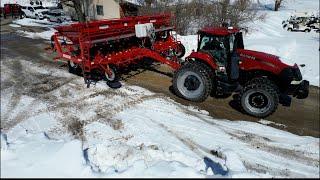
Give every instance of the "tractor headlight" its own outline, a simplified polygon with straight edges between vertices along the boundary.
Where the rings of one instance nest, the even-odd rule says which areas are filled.
[[[225,72],[226,70],[227,69],[223,66],[219,66],[219,69],[218,67],[219,72]]]

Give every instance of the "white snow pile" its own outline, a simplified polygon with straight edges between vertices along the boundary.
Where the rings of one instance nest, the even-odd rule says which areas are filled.
[[[247,24],[250,26],[249,33],[244,36],[244,44],[246,49],[249,49],[264,52],[276,55],[280,57],[282,61],[290,65],[296,64],[300,65],[304,63],[305,67],[299,67],[305,80],[309,80],[311,85],[319,86],[320,79],[319,78],[319,60],[320,54],[319,47],[319,34],[313,31],[309,33],[299,32],[289,32],[282,28],[282,21],[287,20],[290,16],[296,12],[309,12],[309,14],[315,14],[319,13],[319,0],[303,0],[305,1],[291,0],[283,1],[283,6],[280,10],[276,12],[269,9],[274,5],[274,1],[266,0],[260,0],[259,2],[263,9],[258,12],[267,14],[266,15],[265,21],[256,21],[253,23]],[[190,36],[179,36],[178,38],[186,47],[186,55],[191,53],[192,49],[197,50],[197,35],[192,35]]]
[[[20,25],[14,24],[9,24],[9,26],[17,28],[22,27]]]
[[[59,23],[51,22],[46,19],[40,20],[29,18],[24,18],[22,19],[17,19],[13,21],[13,23],[19,25],[24,26],[28,26],[45,27],[53,27],[61,25],[67,25],[73,22],[65,21],[63,23]]]
[[[257,123],[240,121],[236,122],[214,119],[206,112],[190,106],[184,106],[160,94],[156,94],[142,88],[123,84],[122,88],[116,90],[108,88],[104,82],[99,82],[87,89],[81,77],[69,74],[65,69],[55,68],[46,63],[37,64],[17,58],[17,59],[2,59],[1,64],[1,130],[1,177],[8,177],[217,177],[319,177],[319,138],[299,136],[264,125]],[[19,76],[16,75],[16,70],[9,67],[19,67]]]
[[[17,30],[17,33],[21,34],[22,36],[34,39],[41,39],[50,40],[52,35],[57,31],[52,28],[49,29],[51,30],[40,32],[30,32],[21,30]]]
[[[269,124],[276,125],[277,126],[286,128],[287,126],[283,124],[277,123],[270,121],[262,119],[258,121],[260,122],[259,123],[266,125],[271,125]]]
[[[28,18],[24,18],[22,19],[18,19],[13,21],[13,24],[10,24],[11,27],[19,28],[22,26],[30,26],[39,27],[47,29],[47,30],[40,32],[32,32],[28,31],[25,29],[23,30],[19,29],[18,28],[16,32],[22,36],[34,39],[43,39],[50,40],[51,36],[57,31],[53,28],[56,26],[62,25],[66,25],[71,23],[73,22],[64,22],[60,24],[59,23],[49,22],[49,21],[45,19],[43,20],[39,20]]]
[[[45,20],[39,20],[28,18],[24,18],[22,19],[18,19],[13,21],[14,24],[16,24],[24,26],[33,26],[44,27],[48,27],[53,26],[53,23],[50,22],[44,19]]]

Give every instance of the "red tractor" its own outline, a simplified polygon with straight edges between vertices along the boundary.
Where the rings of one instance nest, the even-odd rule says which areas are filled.
[[[298,65],[290,66],[282,62],[279,57],[270,54],[244,49],[242,33],[238,29],[222,27],[220,28],[204,28],[198,32],[198,47],[197,52],[192,52],[186,59],[185,63],[176,72],[173,79],[173,87],[177,95],[191,101],[195,101],[199,102],[203,101],[211,94],[230,94],[236,91],[240,92],[239,103],[244,111],[250,115],[261,118],[269,116],[276,110],[279,103],[288,106],[291,104],[291,98],[287,95],[292,95],[299,99],[303,99],[307,97],[309,92],[309,82],[303,79]]]
[[[179,59],[185,55],[185,47],[172,35],[173,27],[171,26],[170,15],[130,17],[119,19],[93,21],[84,23],[77,23],[66,26],[55,27],[57,31],[52,37],[52,49],[58,52],[58,56],[54,59],[60,59],[68,61],[69,72],[84,76],[85,81],[89,87],[92,74],[99,74],[105,78],[109,84],[116,82],[119,76],[119,70],[147,58],[170,66],[175,72],[173,80],[173,87],[177,95],[188,100],[200,102],[205,100],[211,94],[230,94],[239,90],[240,94],[239,102],[244,111],[250,115],[258,117],[266,117],[275,111],[279,102],[285,105],[290,105],[291,99],[288,95],[292,95],[301,99],[306,98],[308,94],[309,82],[304,80],[297,65],[291,66],[282,63],[278,57],[273,55],[244,49],[242,34],[238,29],[228,28],[206,28],[199,31],[198,46],[197,52],[193,52],[183,61]]]

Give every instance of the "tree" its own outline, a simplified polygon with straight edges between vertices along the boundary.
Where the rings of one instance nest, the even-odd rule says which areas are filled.
[[[184,0],[147,0],[150,4],[144,3],[147,1],[141,0],[141,6],[139,14],[142,15],[149,14],[153,14],[167,12],[171,12],[174,16],[174,24],[178,33],[182,35],[189,34],[193,34],[197,32],[197,30],[207,26],[213,26],[217,27],[222,26],[227,26],[227,25],[245,28],[246,22],[253,21],[259,19],[263,19],[264,15],[258,16],[257,12],[257,8],[254,3],[250,0]]]
[[[281,5],[282,0],[275,0],[275,6],[274,10],[277,11],[278,11]]]
[[[64,5],[69,7],[74,8],[75,11],[77,15],[79,22],[84,22],[86,21],[85,14],[82,7],[84,3],[84,0],[60,0],[60,3]]]

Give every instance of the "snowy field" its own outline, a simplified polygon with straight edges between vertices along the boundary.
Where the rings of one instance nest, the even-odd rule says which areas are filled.
[[[184,106],[163,95],[154,93],[140,87],[123,84],[122,88],[115,90],[111,89],[103,82],[99,82],[87,90],[82,78],[70,74],[63,68],[53,68],[48,65],[28,62],[19,56],[14,59],[1,59],[1,85],[14,84],[1,90],[1,177],[217,177],[309,177],[319,178],[319,138],[300,136],[267,126],[269,123],[280,127],[284,125],[264,120],[258,122],[234,121],[211,118],[207,112],[191,106]],[[315,10],[319,5],[318,0],[294,1],[287,0],[285,6],[278,12],[263,10],[267,15],[266,22],[256,22],[252,31],[245,36],[245,46],[249,49],[263,51],[278,55],[287,63],[307,64],[302,70],[304,77],[319,87],[319,33],[292,33],[282,29],[281,22],[289,17],[295,10],[308,9]],[[196,36],[180,37],[187,49],[187,55],[196,47]],[[53,29],[40,33],[18,32],[24,36],[48,39]],[[13,22],[12,27],[25,26],[34,20],[26,19]],[[18,77],[12,67],[19,67]]]
[[[17,78],[15,74],[9,67],[17,63],[22,66],[20,72],[25,79],[21,80],[25,89],[15,89],[17,85],[1,90],[1,112],[2,116],[1,145],[1,177],[148,177],[319,177],[319,139],[311,137],[302,137],[264,125],[271,122],[263,121],[257,123],[241,121],[236,122],[214,119],[209,116],[207,112],[191,107],[181,105],[162,95],[152,93],[145,89],[139,87],[126,85],[117,90],[110,89],[101,81],[87,90],[82,78],[69,74],[63,69],[55,69],[38,64],[34,64],[21,59],[3,59],[1,63],[1,83],[4,84]]]

